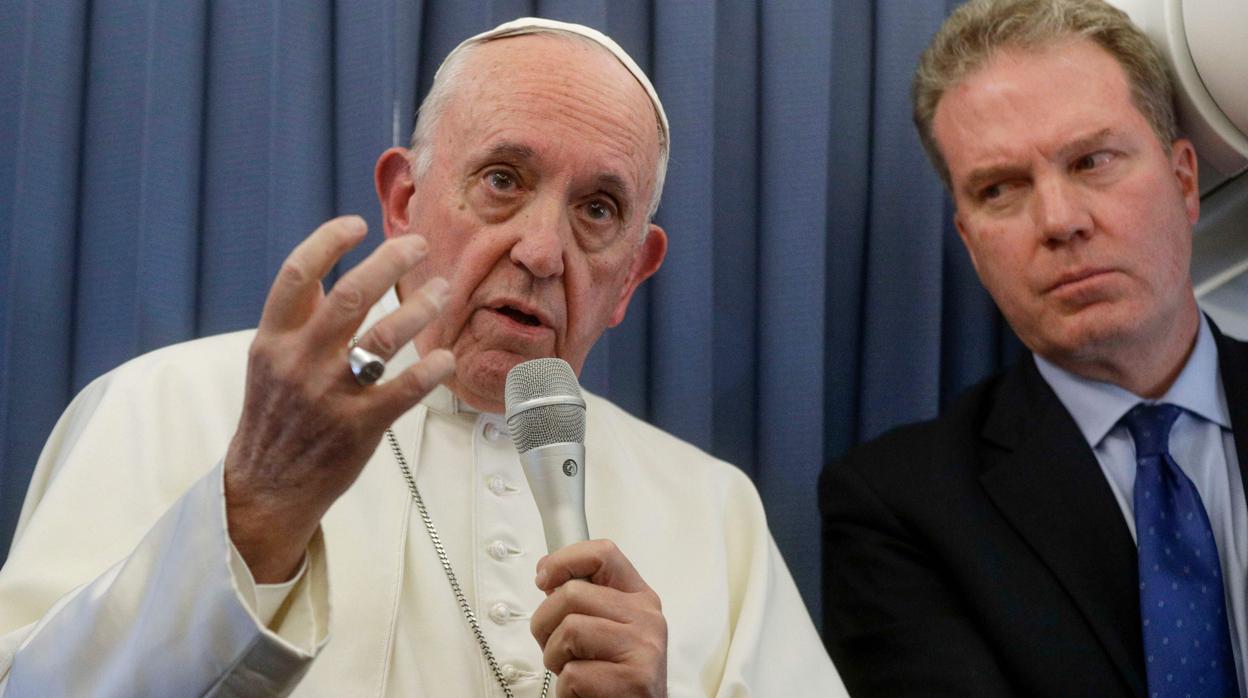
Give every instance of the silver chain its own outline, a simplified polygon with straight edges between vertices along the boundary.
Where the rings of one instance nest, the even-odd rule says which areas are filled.
[[[465,596],[454,572],[439,535],[425,505],[410,469],[392,429],[387,428],[385,434],[396,461],[406,482],[415,505],[428,533],[430,539],[456,599],[472,633],[475,637],[491,671],[498,682],[507,698],[514,698],[514,694],[505,678],[482,630],[475,614]],[[551,671],[546,671],[542,687],[541,698],[547,697],[552,677]]]

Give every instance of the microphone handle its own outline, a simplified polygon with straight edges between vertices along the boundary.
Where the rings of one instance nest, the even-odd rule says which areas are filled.
[[[585,448],[583,443],[566,442],[550,444],[532,449],[520,455],[521,464],[541,516],[548,550],[552,552],[569,544],[589,540],[584,501],[584,482]]]

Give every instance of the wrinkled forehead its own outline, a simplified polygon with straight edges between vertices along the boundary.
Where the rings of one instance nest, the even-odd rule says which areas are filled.
[[[628,71],[608,53],[591,44],[568,38],[530,34],[481,44],[466,56],[458,87],[453,91],[440,136],[461,149],[474,150],[506,143],[530,149],[536,161],[562,152],[565,163],[580,163],[581,168],[631,181],[628,189],[640,198],[653,193],[655,169],[661,151],[650,100]]]
[[[614,110],[627,119],[628,125],[651,136],[644,139],[645,144],[653,144],[660,153],[665,148],[664,125],[656,114],[654,102],[629,70],[603,46],[577,35],[524,34],[490,41],[475,46],[466,58],[462,78],[464,83],[477,89],[468,91],[477,103],[486,106],[512,97],[525,101],[539,99],[556,99],[561,92],[582,100],[586,112],[599,108]]]
[[[1010,47],[997,52],[981,66],[967,74],[942,94],[933,118],[932,131],[952,176],[966,162],[1007,156],[1042,146],[1060,147],[1068,141],[1111,126],[1121,126],[1121,118],[1144,119],[1132,99],[1129,85],[1120,64],[1107,52],[1088,40],[1072,40],[1031,47]]]
[[[661,156],[665,161],[670,150],[670,125],[661,101],[653,84],[645,72],[622,47],[610,37],[588,26],[536,17],[521,17],[466,39],[454,48],[439,67],[435,77],[435,83],[446,66],[454,64],[457,56],[482,44],[507,38],[529,35],[565,37],[591,44],[612,57],[626,69],[644,91],[653,109],[660,142]]]

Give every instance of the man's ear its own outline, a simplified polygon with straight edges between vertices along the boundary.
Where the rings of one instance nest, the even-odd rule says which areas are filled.
[[[1198,165],[1194,147],[1190,141],[1185,138],[1178,138],[1171,145],[1171,157],[1172,169],[1182,195],[1189,223],[1194,226],[1199,219],[1200,203],[1200,196],[1198,178]]]
[[[414,193],[414,182],[411,175],[410,158],[410,151],[401,147],[392,147],[384,152],[379,158],[375,167],[375,185],[382,212],[384,234],[387,239],[409,232],[410,223],[408,205]]]
[[[637,287],[658,270],[666,254],[668,242],[666,234],[662,228],[654,224],[649,224],[646,238],[636,250],[628,275],[622,288],[615,308],[607,325],[614,328],[623,321],[630,301]]]

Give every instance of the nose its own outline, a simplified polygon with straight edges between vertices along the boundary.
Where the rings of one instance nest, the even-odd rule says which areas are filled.
[[[1034,215],[1037,228],[1045,243],[1049,245],[1059,245],[1078,237],[1087,237],[1092,231],[1092,220],[1078,186],[1059,175],[1036,181],[1034,203]]]
[[[512,262],[525,268],[537,278],[559,277],[563,272],[563,253],[565,241],[570,233],[570,224],[563,206],[555,201],[541,202],[534,201],[527,215],[520,217],[516,222],[519,228],[516,239],[511,249],[510,257]]]

